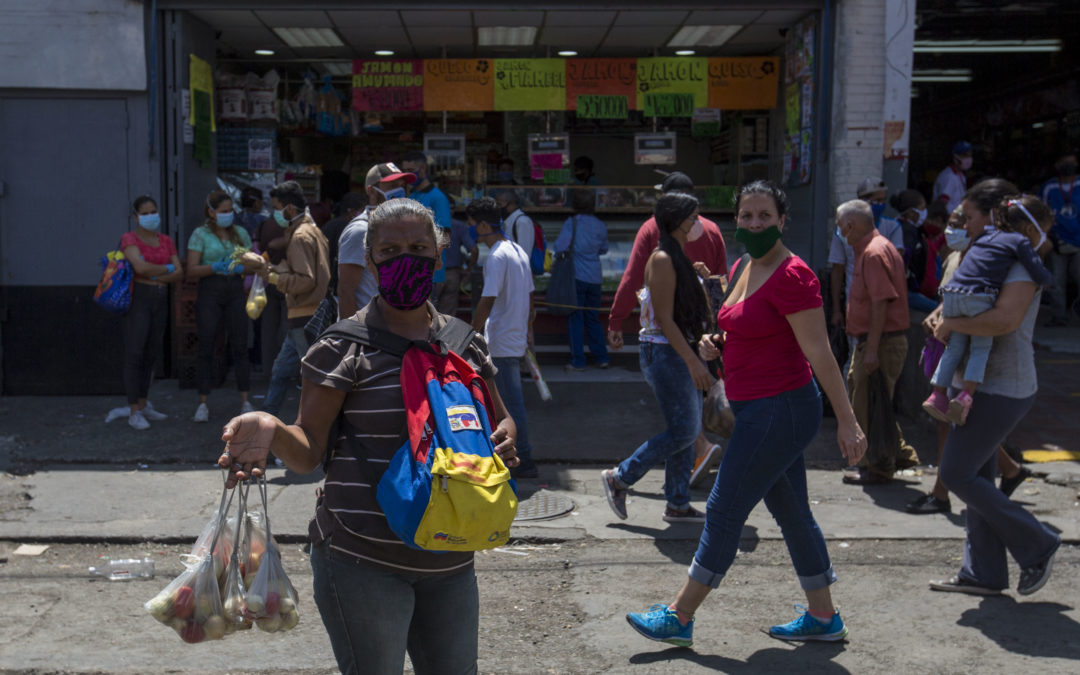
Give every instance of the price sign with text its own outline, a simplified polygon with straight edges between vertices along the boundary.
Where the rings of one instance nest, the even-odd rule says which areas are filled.
[[[628,100],[627,96],[609,95],[590,95],[578,94],[577,99],[577,114],[578,118],[597,119],[626,119],[628,112]]]

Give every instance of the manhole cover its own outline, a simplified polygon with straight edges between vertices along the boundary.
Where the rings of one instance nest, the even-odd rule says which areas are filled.
[[[538,520],[552,519],[564,516],[572,511],[575,507],[574,501],[565,496],[544,490],[540,490],[528,498],[519,502],[518,509],[515,521]]]

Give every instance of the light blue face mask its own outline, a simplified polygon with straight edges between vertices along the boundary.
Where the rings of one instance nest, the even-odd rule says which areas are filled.
[[[377,187],[375,189],[385,197],[383,198],[387,201],[394,199],[406,197],[406,191],[404,187],[398,187],[385,192]]]
[[[232,227],[234,220],[234,213],[231,211],[224,213],[219,212],[215,214],[216,221],[218,226],[223,228]]]
[[[288,227],[289,222],[284,215],[283,210],[274,210],[273,215],[275,221],[280,227],[284,228]]]
[[[970,246],[970,239],[966,230],[962,228],[946,227],[945,232],[945,236],[946,242],[950,249],[957,251],[964,251]]]
[[[160,226],[161,221],[160,214],[156,213],[151,214],[139,214],[137,217],[139,226],[151,231],[156,231]]]

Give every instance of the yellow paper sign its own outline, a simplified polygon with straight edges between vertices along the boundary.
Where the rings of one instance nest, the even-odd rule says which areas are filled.
[[[708,107],[730,110],[754,110],[773,109],[776,105],[779,75],[779,57],[741,57],[739,58],[708,58]]]
[[[490,59],[429,59],[424,61],[423,105],[426,111],[490,111],[494,107],[494,62]]]
[[[494,110],[499,111],[533,111],[564,110],[566,105],[566,88],[565,59],[496,59],[495,64],[495,79]]]
[[[645,95],[650,94],[693,94],[695,108],[708,108],[708,59],[695,57],[656,57],[656,58],[637,58],[638,88],[636,109],[645,110]]]
[[[189,87],[191,91],[191,100],[194,102],[194,92],[198,90],[207,93],[210,99],[210,121],[211,131],[216,131],[216,126],[213,101],[213,81],[212,70],[209,63],[190,53],[189,72]],[[195,107],[193,102],[189,114],[189,125],[196,126]]]

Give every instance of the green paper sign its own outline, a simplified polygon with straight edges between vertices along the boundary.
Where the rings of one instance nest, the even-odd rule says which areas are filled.
[[[543,184],[569,184],[571,177],[570,169],[565,168],[563,169],[545,169],[543,173]]]
[[[645,94],[644,99],[644,116],[649,117],[692,117],[695,106],[695,98],[693,94],[664,93],[665,94]]]
[[[494,106],[496,111],[534,111],[565,110],[566,103],[565,59],[495,59],[495,83]]]
[[[626,119],[628,115],[628,101],[626,96],[612,95],[589,95],[579,94],[577,98],[577,117],[591,119]]]

